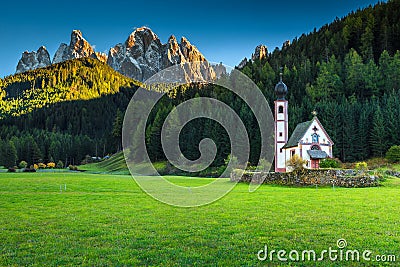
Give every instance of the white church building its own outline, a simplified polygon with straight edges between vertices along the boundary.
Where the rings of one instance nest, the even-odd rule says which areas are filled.
[[[287,86],[283,83],[281,74],[280,83],[279,81],[275,88],[275,92],[277,96],[277,100],[275,102],[275,110],[274,114],[275,122],[275,172],[284,172],[291,171],[287,164],[288,160],[295,155],[298,155],[307,162],[305,167],[309,169],[318,169],[319,167],[320,160],[327,158],[332,158],[332,147],[334,144],[318,119],[316,112],[312,112],[314,116],[312,120],[298,124],[289,139],[288,130],[288,102],[285,98],[288,91]]]

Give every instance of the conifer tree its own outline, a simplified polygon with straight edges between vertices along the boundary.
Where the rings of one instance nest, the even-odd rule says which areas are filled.
[[[370,135],[371,140],[370,142],[373,155],[381,157],[383,156],[387,149],[387,137],[384,120],[381,109],[379,105],[377,105],[375,113],[373,117],[373,123],[371,131],[371,137]]]

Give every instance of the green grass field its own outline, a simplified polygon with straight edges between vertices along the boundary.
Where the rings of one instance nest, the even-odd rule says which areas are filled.
[[[340,238],[347,239],[348,249],[371,250],[374,254],[394,254],[398,257],[396,265],[400,265],[400,179],[388,179],[382,187],[361,189],[327,188],[295,188],[263,185],[254,193],[248,193],[248,185],[239,184],[226,196],[213,204],[196,208],[179,208],[160,203],[144,193],[130,176],[74,173],[0,173],[0,266],[27,265],[42,265],[131,266],[145,265],[150,266],[244,266],[267,265],[298,266],[358,266],[357,262],[301,262],[297,263],[261,262],[257,259],[257,252],[266,245],[271,249],[299,250],[312,249],[318,252],[331,247],[336,248],[336,241]],[[175,183],[196,186],[211,181],[206,179],[168,177]],[[362,267],[377,264],[361,262]]]

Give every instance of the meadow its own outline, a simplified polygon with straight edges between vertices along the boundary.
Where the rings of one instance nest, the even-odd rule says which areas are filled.
[[[388,178],[381,187],[358,189],[332,188],[300,188],[263,185],[254,193],[248,193],[248,184],[239,184],[226,196],[212,204],[195,208],[179,208],[160,203],[142,191],[131,177],[127,175],[76,173],[39,173],[0,173],[0,266],[30,265],[35,266],[59,265],[110,266],[262,266],[365,266],[378,265],[378,262],[334,262],[327,259],[321,262],[299,262],[259,261],[256,253],[267,245],[269,249],[310,250],[321,251],[330,247],[337,248],[336,241],[343,237],[347,242],[347,249],[371,250],[373,254],[397,255],[397,263],[386,263],[386,265],[400,265],[400,178]],[[180,185],[196,186],[207,183],[211,179],[199,178],[167,177],[171,181]]]

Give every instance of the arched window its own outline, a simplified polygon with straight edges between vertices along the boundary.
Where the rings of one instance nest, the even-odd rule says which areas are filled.
[[[279,106],[278,111],[278,113],[283,113],[283,106]]]
[[[313,145],[311,148],[311,150],[320,150],[320,147],[317,145]]]

